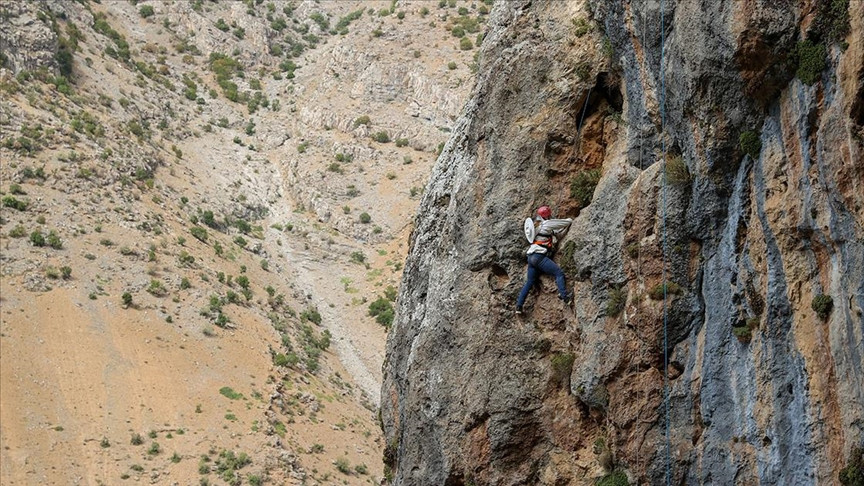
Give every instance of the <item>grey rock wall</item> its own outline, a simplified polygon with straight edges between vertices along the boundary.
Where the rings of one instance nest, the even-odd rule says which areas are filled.
[[[664,483],[667,470],[675,484],[834,484],[852,449],[864,443],[864,207],[864,171],[860,101],[864,79],[864,10],[852,7],[847,45],[828,42],[828,67],[812,87],[794,77],[793,48],[803,35],[817,35],[820,6],[754,1],[722,2],[664,1],[662,71],[660,2],[594,2],[593,8],[578,2],[498,2],[491,17],[476,89],[437,164],[417,218],[400,293],[396,323],[389,337],[381,415],[388,444],[385,458],[399,485],[524,484],[579,484],[618,471],[634,482]],[[512,312],[525,268],[519,222],[541,203],[552,203],[562,216],[577,217],[558,258],[577,297],[574,311],[556,301],[549,281],[544,292],[529,297],[529,317],[519,320]],[[599,166],[603,171],[590,205],[581,209],[568,190],[573,178]],[[748,130],[758,135],[762,149],[754,159],[742,152],[738,136]],[[835,308],[824,322],[810,307],[814,296],[831,295]],[[688,169],[664,173],[659,154],[663,148]],[[670,291],[667,303],[650,297],[665,278],[681,287]],[[669,442],[665,440],[664,372],[669,376]],[[586,33],[576,31],[590,15],[602,28]],[[623,292],[625,303],[620,314],[606,310]],[[664,305],[669,358],[664,367]]]

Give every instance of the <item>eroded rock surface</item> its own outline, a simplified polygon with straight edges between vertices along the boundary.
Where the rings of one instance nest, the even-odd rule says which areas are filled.
[[[491,16],[476,87],[436,167],[418,214],[400,294],[397,321],[389,338],[382,399],[387,461],[399,485],[527,484],[578,484],[616,472],[633,482],[664,483],[668,472],[674,484],[835,484],[853,449],[864,442],[864,153],[861,111],[864,15],[860,2],[850,2],[848,32],[833,38],[825,9],[805,3],[741,2],[728,4],[690,0],[664,3],[662,36],[659,2],[596,3],[591,11],[579,2],[498,2]],[[528,318],[518,319],[512,311],[525,269],[520,221],[543,202],[577,219],[558,256],[576,296],[574,311],[564,308],[545,281],[546,291],[530,296]],[[826,46],[824,68],[809,85],[796,76],[796,48],[805,37]],[[598,169],[602,172],[590,203],[580,199],[580,183]],[[834,308],[822,318],[812,306],[819,295],[831,296]],[[668,376],[668,442],[664,392]]]

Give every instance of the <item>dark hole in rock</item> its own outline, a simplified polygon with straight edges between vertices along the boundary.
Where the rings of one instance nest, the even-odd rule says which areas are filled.
[[[488,277],[488,281],[490,286],[493,290],[501,290],[508,284],[510,279],[506,269],[498,265],[493,264],[490,269],[490,273]]]
[[[602,94],[602,95],[613,109],[617,112],[621,112],[623,108],[623,98],[620,87],[620,78],[607,72],[602,72],[597,75],[595,89]]]

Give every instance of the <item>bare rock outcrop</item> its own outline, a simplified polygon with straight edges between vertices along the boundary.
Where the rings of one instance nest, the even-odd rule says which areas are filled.
[[[51,29],[50,11],[44,2],[5,2],[0,8],[0,15],[4,15],[5,21],[0,23],[0,67],[6,67],[16,74],[25,70],[34,71],[44,67],[50,71],[56,68],[55,56],[58,46],[57,34]]]

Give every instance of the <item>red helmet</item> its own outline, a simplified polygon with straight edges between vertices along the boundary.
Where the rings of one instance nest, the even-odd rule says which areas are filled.
[[[541,218],[546,219],[550,219],[551,217],[551,209],[549,206],[543,205],[537,209],[537,213]]]

